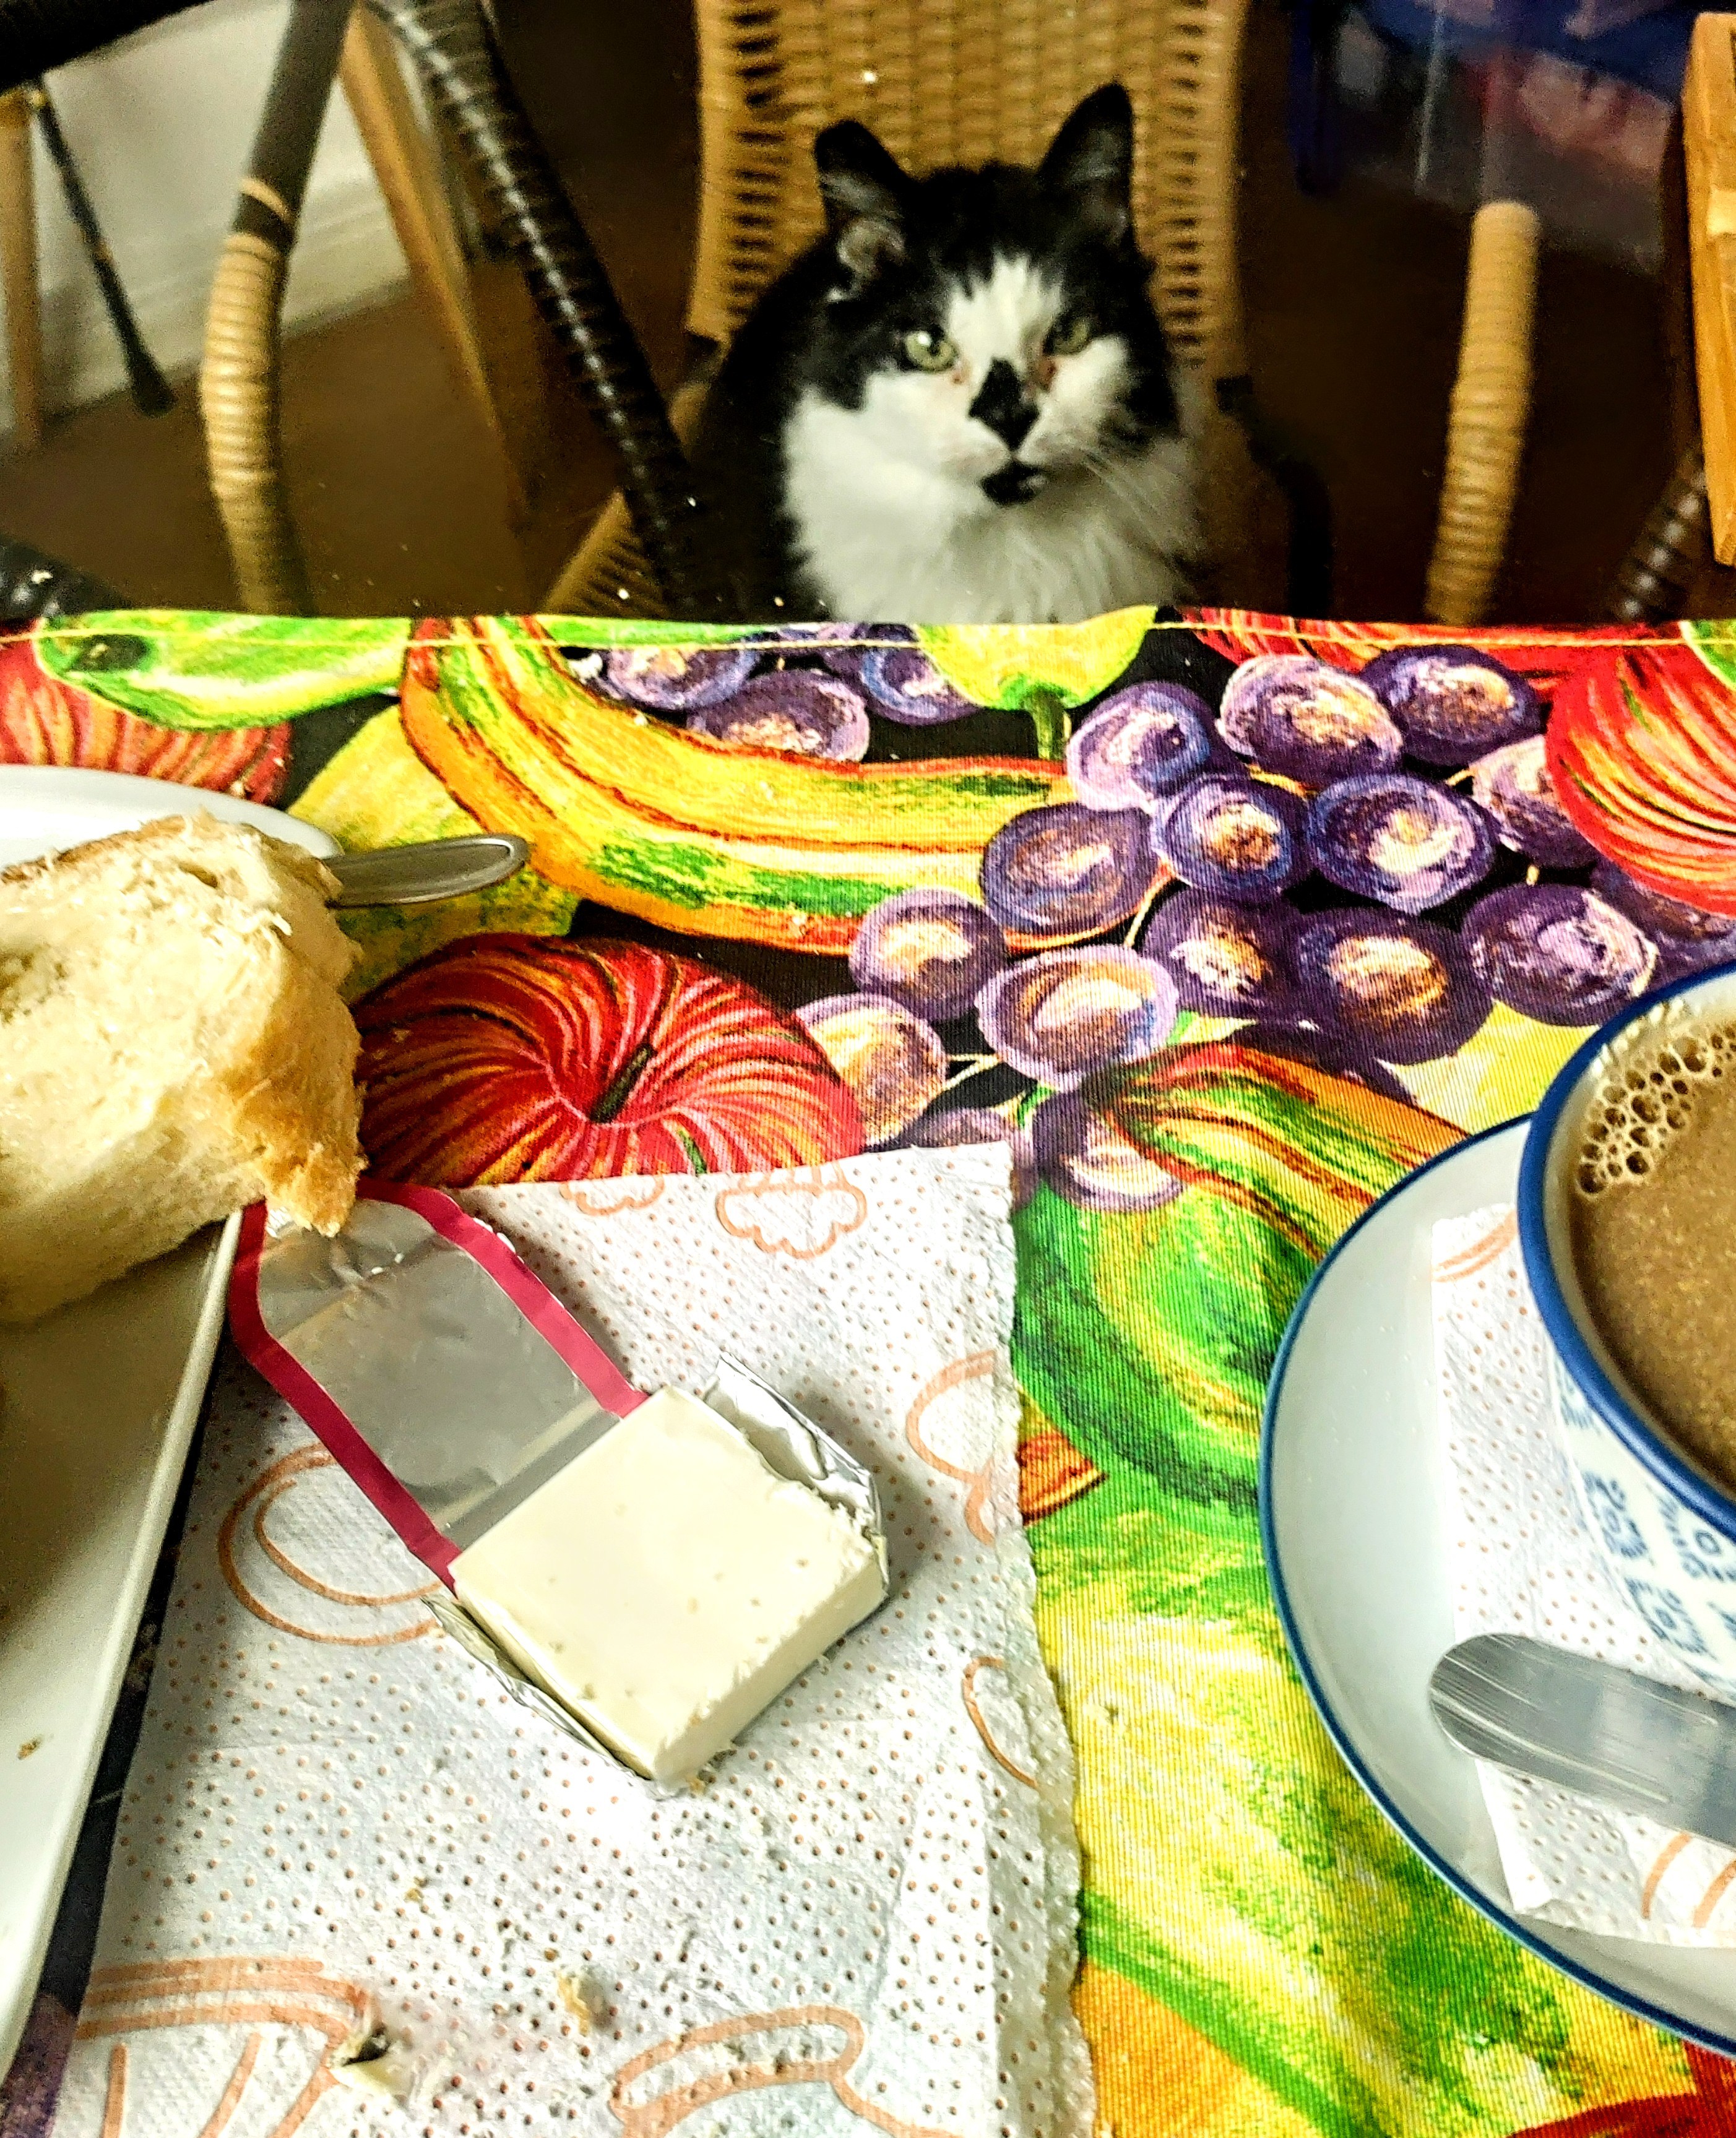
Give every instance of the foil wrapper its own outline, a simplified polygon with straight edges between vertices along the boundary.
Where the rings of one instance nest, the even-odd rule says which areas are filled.
[[[801,1413],[744,1367],[720,1356],[713,1379],[699,1398],[737,1428],[780,1477],[809,1486],[817,1495],[845,1513],[876,1550],[883,1581],[888,1570],[883,1516],[873,1474]]]
[[[560,1702],[524,1672],[450,1591],[452,1561],[645,1400],[499,1234],[437,1190],[372,1184],[362,1190],[346,1228],[334,1237],[268,1225],[261,1208],[247,1213],[231,1291],[232,1322],[242,1351],[301,1413],[411,1550],[447,1584],[428,1604],[440,1627],[525,1706],[659,1795],[672,1793],[632,1769]],[[883,1517],[873,1474],[801,1413],[738,1363],[721,1359],[700,1399],[736,1428],[778,1476],[805,1486],[847,1515],[888,1569]]]

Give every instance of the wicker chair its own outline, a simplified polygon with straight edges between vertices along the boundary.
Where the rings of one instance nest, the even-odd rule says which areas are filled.
[[[1078,98],[1108,78],[1125,83],[1137,113],[1135,227],[1157,264],[1157,302],[1176,351],[1212,388],[1204,487],[1219,598],[1320,615],[1331,609],[1331,518],[1323,483],[1262,415],[1246,368],[1239,277],[1237,193],[1241,56],[1248,0],[1087,0],[1064,12],[1031,0],[695,0],[701,78],[700,229],[687,320],[708,354],[666,411],[597,256],[516,100],[477,0],[368,0],[414,59],[432,102],[465,152],[621,469],[622,485],[545,598],[550,610],[584,613],[731,613],[726,533],[698,510],[682,444],[696,428],[714,359],[771,277],[821,226],[809,144],[821,127],[844,115],[864,118],[907,166],[1035,157]],[[307,593],[285,497],[276,437],[276,319],[299,193],[333,65],[334,0],[298,0],[213,307],[204,384],[213,472],[244,599],[254,608],[305,607]],[[1459,369],[1446,424],[1446,469],[1423,608],[1436,621],[1472,625],[1489,613],[1504,556],[1528,424],[1539,226],[1528,207],[1499,201],[1480,212],[1472,232]],[[1606,596],[1609,613],[1634,618],[1674,613],[1708,549],[1704,466],[1690,447]],[[1288,510],[1288,568],[1275,574],[1257,530],[1274,490]],[[291,210],[271,225],[274,198]],[[32,0],[0,0],[4,14]]]
[[[699,233],[687,321],[692,334],[715,348],[725,344],[774,275],[820,230],[822,220],[809,146],[816,132],[838,118],[863,119],[909,168],[986,160],[1034,161],[1073,105],[1104,81],[1120,80],[1136,112],[1135,226],[1157,265],[1157,303],[1176,353],[1217,387],[1220,408],[1247,407],[1237,253],[1236,181],[1240,62],[1247,0],[1095,0],[1064,12],[1034,0],[695,0],[700,63],[702,159]],[[579,613],[663,613],[664,606],[623,497],[613,498],[546,598],[550,609]],[[1245,536],[1250,488],[1243,426],[1220,417],[1208,441],[1215,549],[1233,551]],[[704,369],[677,394],[672,412],[677,433],[690,437],[704,401]],[[1322,592],[1330,549],[1316,519],[1299,559]],[[1255,422],[1246,435],[1282,484],[1296,464]]]
[[[707,562],[686,462],[644,359],[599,259],[519,105],[476,0],[373,0],[373,7],[413,60],[433,108],[460,147],[599,427],[614,448],[640,537],[659,582],[684,612],[703,614],[721,606],[718,575]],[[306,612],[311,601],[306,569],[286,496],[278,427],[279,336],[282,300],[306,180],[339,65],[372,61],[369,24],[351,18],[351,0],[294,0],[211,300],[200,384],[210,474],[243,603],[256,612]]]
[[[1136,229],[1157,264],[1157,300],[1173,347],[1211,388],[1204,487],[1218,598],[1314,615],[1331,613],[1331,520],[1324,485],[1262,415],[1247,371],[1238,267],[1237,184],[1241,58],[1248,0],[1088,0],[1064,12],[1030,0],[695,0],[701,72],[702,166],[699,232],[687,325],[710,354],[666,411],[594,251],[517,103],[477,0],[368,0],[415,60],[431,101],[463,149],[621,469],[622,486],[545,598],[550,610],[605,614],[732,614],[726,531],[700,510],[682,445],[697,426],[712,362],[771,277],[821,226],[809,144],[834,118],[863,117],[907,166],[1035,157],[1079,96],[1112,77],[1127,86],[1136,112]],[[1446,471],[1424,607],[1437,621],[1471,625],[1487,615],[1503,559],[1528,418],[1539,227],[1529,209],[1503,201],[1483,210],[1472,233],[1459,371],[1447,421]],[[261,227],[262,187],[248,180],[232,243],[234,304],[213,303],[207,382],[213,471],[245,599],[254,608],[305,606],[306,595],[277,460],[275,415],[276,305],[294,221]],[[1679,594],[1704,524],[1703,475],[1687,462],[1638,540],[1610,599],[1616,614],[1655,613]],[[332,0],[295,0],[278,85],[330,73]],[[1274,489],[1289,510],[1288,569],[1274,575],[1257,530]],[[304,157],[315,138],[304,88],[286,100]],[[271,109],[262,125],[258,162],[272,161],[274,132],[285,114]],[[322,55],[311,71],[296,56],[299,42]]]

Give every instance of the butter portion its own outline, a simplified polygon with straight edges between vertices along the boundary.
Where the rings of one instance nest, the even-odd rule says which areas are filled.
[[[883,1600],[885,1587],[878,1552],[848,1516],[804,1485],[779,1477],[742,1434],[707,1405],[675,1389],[655,1393],[456,1559],[452,1571],[458,1599],[524,1669],[634,1769],[658,1782],[683,1779],[717,1754],[804,1670]]]

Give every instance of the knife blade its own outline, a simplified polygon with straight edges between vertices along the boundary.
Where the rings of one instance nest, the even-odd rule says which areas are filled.
[[[489,888],[514,874],[528,862],[531,849],[525,839],[511,834],[480,834],[342,854],[326,861],[325,866],[338,880],[340,890],[330,903],[340,909],[385,905],[417,905],[442,901]]]
[[[1454,1646],[1435,1667],[1428,1688],[1431,1709],[1444,1732],[1464,1750],[1509,1769],[1736,1848],[1736,1707],[1702,1694],[1678,1690],[1613,1665],[1514,1635],[1481,1635]]]

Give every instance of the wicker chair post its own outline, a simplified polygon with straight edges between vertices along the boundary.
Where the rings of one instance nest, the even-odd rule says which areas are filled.
[[[1486,204],[1473,222],[1459,364],[1450,406],[1445,481],[1425,599],[1425,614],[1441,622],[1472,625],[1485,616],[1505,550],[1530,405],[1533,339],[1540,227],[1535,211],[1516,201]]]
[[[0,309],[3,309],[8,349],[13,441],[19,451],[32,452],[41,443],[45,422],[42,349],[31,114],[27,95],[22,90],[0,95]]]
[[[1247,376],[1239,261],[1239,155],[1242,62],[1248,0],[1174,0],[1166,23],[1157,120],[1157,176],[1154,231],[1158,309],[1172,346],[1215,383]]]
[[[199,386],[211,484],[225,529],[242,603],[254,613],[305,613],[312,606],[309,580],[283,490],[279,425],[279,344],[283,291],[306,180],[342,48],[351,0],[295,0],[257,131],[232,230],[223,248],[210,299]]]

